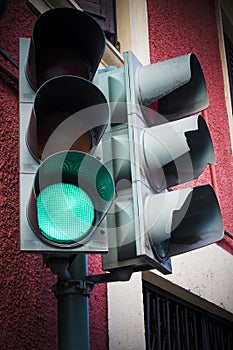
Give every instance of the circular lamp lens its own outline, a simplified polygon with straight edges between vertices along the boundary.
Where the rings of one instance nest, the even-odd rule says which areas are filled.
[[[95,217],[95,211],[94,206],[88,194],[80,188],[72,184],[64,183],[57,183],[59,184],[54,184],[47,187],[39,194],[36,201],[38,222],[40,233],[47,239],[53,242],[61,244],[70,244],[77,243],[83,239],[88,233],[93,224]]]

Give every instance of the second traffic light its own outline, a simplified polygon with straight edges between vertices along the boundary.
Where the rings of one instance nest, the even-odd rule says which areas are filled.
[[[105,163],[113,175],[116,187],[116,197],[111,212],[107,215],[109,247],[109,252],[102,256],[103,269],[110,271],[128,267],[135,271],[156,268],[165,273],[171,272],[169,258],[204,246],[220,240],[223,235],[223,227],[220,209],[215,193],[210,185],[172,190],[171,186],[178,185],[198,177],[209,163],[215,163],[214,152],[209,130],[201,115],[193,115],[208,107],[208,96],[204,76],[197,58],[193,53],[143,67],[131,51],[124,54],[124,68],[100,72],[99,77],[100,85],[110,103],[111,123],[103,138],[103,151]]]

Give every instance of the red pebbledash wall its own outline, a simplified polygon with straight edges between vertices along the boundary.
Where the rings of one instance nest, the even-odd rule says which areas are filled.
[[[223,80],[215,12],[214,0],[188,0],[183,1],[171,0],[147,0],[148,12],[150,53],[151,63],[159,61],[192,52],[196,54],[201,64],[206,79],[210,105],[208,109],[208,123],[214,145],[216,160],[216,172],[218,195],[222,212],[225,230],[233,234],[233,185],[232,181],[233,171],[233,167],[228,118],[225,101]],[[233,241],[225,235],[223,240],[218,244],[232,254],[233,252]],[[198,184],[212,183],[208,167],[198,180]]]
[[[51,350],[56,349],[56,323],[57,318],[55,298],[50,290],[50,286],[55,283],[55,279],[51,272],[43,267],[42,257],[31,254],[22,254],[19,250],[19,216],[18,133],[18,71],[0,56],[0,207],[0,343],[0,350]],[[199,58],[206,78],[210,101],[208,112],[209,125],[215,148],[217,164],[216,173],[219,197],[224,221],[225,229],[233,233],[233,187],[231,179],[233,173],[233,169],[228,120],[225,101],[214,6],[214,0],[189,0],[184,1],[170,0],[148,0],[149,32],[151,63],[193,51]],[[31,37],[31,31],[36,15],[28,8],[26,0],[10,0],[7,9],[3,17],[0,21],[0,47],[18,63],[18,37]],[[96,287],[90,299],[90,316],[91,350],[108,349],[107,310],[106,286],[102,285]],[[100,256],[90,256],[89,261],[89,273],[100,273]],[[232,241],[226,237],[219,245],[229,252],[233,253]],[[205,183],[211,181],[208,168],[201,177],[198,183]]]
[[[19,169],[18,162],[19,158],[18,129],[18,70],[0,56],[0,189],[0,302],[0,350],[57,350],[57,307],[56,300],[49,288],[57,281],[50,271],[43,267],[43,261],[41,255],[25,254],[19,252]],[[0,47],[18,63],[18,37],[30,37],[33,24],[37,17],[29,8],[26,0],[9,0],[8,7],[0,22]],[[106,285],[97,286],[90,297],[90,318],[91,350],[106,350],[108,342]],[[101,265],[99,256],[89,257],[90,273],[99,273]]]

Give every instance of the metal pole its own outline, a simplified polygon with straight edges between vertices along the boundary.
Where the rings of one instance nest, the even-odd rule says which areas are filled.
[[[54,287],[54,293],[57,299],[58,305],[58,350],[89,350],[89,321],[88,300],[88,296],[93,286],[88,288],[88,282],[84,281],[84,280],[87,275],[87,258],[85,254],[77,254],[69,269],[71,275],[70,279],[64,279],[59,276],[58,278],[58,282]]]

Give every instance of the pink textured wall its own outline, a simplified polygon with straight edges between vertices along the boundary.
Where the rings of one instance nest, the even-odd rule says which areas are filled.
[[[56,282],[51,272],[42,267],[42,257],[31,254],[22,254],[19,250],[19,196],[18,151],[18,71],[0,56],[0,170],[0,182],[1,186],[0,197],[0,236],[1,240],[0,253],[0,350],[7,350],[49,350],[56,349],[56,300],[49,287]],[[9,4],[4,16],[0,21],[0,47],[18,63],[18,37],[30,37],[32,27],[36,17],[26,4],[27,0],[9,0]],[[107,316],[106,289],[105,285],[96,287],[90,299],[90,313],[91,349],[98,350],[107,350]],[[89,258],[90,273],[100,273],[100,256],[94,256]]]
[[[224,87],[222,74],[214,5],[214,0],[191,0],[187,1],[165,0],[147,0],[149,20],[149,37],[151,62],[159,61],[192,52],[196,54],[202,66],[206,80],[209,96],[210,106],[208,109],[208,122],[214,145],[217,163],[216,170],[219,197],[224,223],[225,229],[233,233],[233,186],[232,182],[233,168],[230,140],[228,119],[224,94]],[[220,245],[233,254],[233,241],[225,236]],[[207,182],[211,184],[209,169],[207,169],[199,180],[199,184]]]
[[[0,155],[0,181],[1,185],[0,198],[0,235],[1,239],[0,252],[0,350],[26,350],[37,349],[50,350],[56,348],[56,301],[49,288],[55,281],[49,270],[42,268],[42,257],[29,254],[23,254],[19,252],[19,236],[18,145],[18,97],[17,70],[0,57]],[[213,139],[217,158],[217,165],[216,170],[220,202],[226,229],[233,233],[233,221],[232,217],[233,201],[233,196],[231,176],[233,172],[228,123],[223,91],[223,83],[213,0],[191,0],[187,1],[165,0],[148,0],[150,46],[152,62],[180,55],[192,51],[196,53],[202,65],[207,82],[210,100],[210,106],[208,110],[209,124]],[[26,4],[26,0],[10,0],[6,13],[0,21],[0,47],[6,51],[14,60],[18,62],[18,37],[30,37],[33,23],[36,18]],[[107,317],[106,286],[97,286],[90,299],[90,314],[91,346],[92,350],[107,349]],[[100,272],[100,256],[94,256],[89,259],[90,274]],[[232,242],[225,238],[221,245],[232,253]],[[201,178],[201,182],[211,181],[208,169]]]

